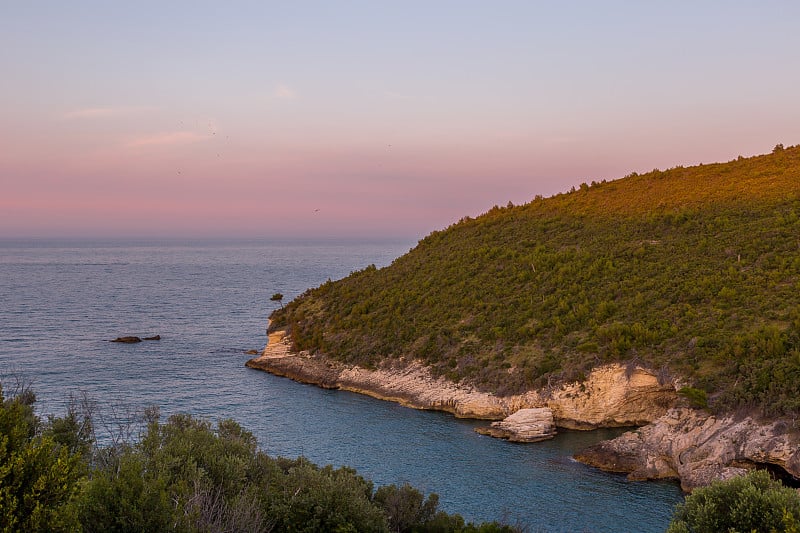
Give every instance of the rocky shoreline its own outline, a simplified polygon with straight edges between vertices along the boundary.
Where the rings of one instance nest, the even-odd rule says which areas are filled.
[[[445,411],[458,417],[489,420],[501,420],[521,409],[536,408],[551,409],[556,426],[571,429],[592,429],[600,427],[621,427],[642,425],[660,417],[679,400],[672,384],[660,384],[654,375],[641,367],[630,368],[620,365],[608,365],[595,369],[584,382],[567,384],[550,391],[529,391],[521,395],[498,396],[467,385],[454,383],[442,377],[434,377],[424,365],[418,362],[372,370],[350,365],[346,365],[322,356],[292,352],[290,340],[283,331],[271,333],[268,344],[261,356],[247,361],[246,366],[325,388],[347,390],[398,403],[412,408]]]
[[[783,421],[758,421],[750,416],[735,417],[731,416],[716,417],[706,412],[685,408],[676,408],[671,410],[654,422],[634,431],[630,431],[612,440],[601,442],[578,454],[575,459],[607,471],[626,473],[631,480],[679,479],[683,489],[687,492],[716,480],[730,478],[754,468],[766,468],[796,487],[800,481],[800,437]]]
[[[340,363],[325,357],[291,350],[291,341],[283,330],[270,333],[268,344],[260,356],[247,361],[246,366],[325,388],[352,391],[414,408],[444,411],[459,417],[496,421],[490,426],[478,429],[481,433],[514,441],[531,442],[552,438],[557,427],[584,430],[605,427],[644,426],[610,441],[602,442],[575,456],[578,460],[608,471],[627,473],[630,479],[677,479],[687,491],[715,480],[730,477],[750,468],[772,465],[791,479],[800,480],[800,436],[783,422],[760,422],[751,417],[736,419],[730,417],[716,418],[706,412],[682,407],[674,383],[661,383],[652,372],[639,366],[607,365],[594,369],[584,382],[565,384],[553,390],[528,392],[511,396],[499,396],[434,376],[419,362],[373,370]]]

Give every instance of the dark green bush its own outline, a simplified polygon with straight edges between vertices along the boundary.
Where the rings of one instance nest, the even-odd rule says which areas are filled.
[[[780,482],[771,479],[767,471],[755,471],[749,474],[724,481],[713,482],[710,486],[696,489],[683,503],[678,505],[668,529],[669,533],[762,532],[766,533],[789,532],[794,533],[800,531],[800,495],[793,489],[782,486]]]
[[[677,391],[679,394],[687,399],[692,407],[703,409],[708,407],[708,401],[706,391],[691,387],[684,387]]]
[[[176,415],[161,423],[156,409],[147,410],[147,424],[137,442],[120,441],[109,447],[99,447],[92,441],[90,412],[71,408],[65,418],[52,418],[43,425],[34,412],[35,396],[26,388],[6,400],[0,386],[0,531],[65,531],[112,532],[169,531],[206,532],[214,531],[359,532],[407,531],[412,532],[514,531],[499,524],[465,524],[462,517],[438,510],[438,495],[426,496],[409,485],[381,487],[375,492],[371,483],[349,468],[318,467],[305,459],[271,458],[258,449],[254,436],[230,419],[219,422],[216,426],[188,415]]]

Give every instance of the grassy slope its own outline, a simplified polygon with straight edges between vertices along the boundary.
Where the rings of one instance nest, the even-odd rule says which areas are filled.
[[[547,381],[579,378],[598,363],[637,360],[666,373],[683,376],[710,393],[717,407],[726,408],[757,405],[770,415],[800,412],[800,146],[726,163],[658,171],[605,183],[580,186],[579,190],[515,207],[495,208],[475,219],[467,218],[420,241],[418,246],[383,270],[371,267],[307,292],[273,315],[273,328],[289,325],[298,348],[320,351],[337,359],[369,366],[400,357],[423,359],[437,372],[456,380],[465,378],[483,388],[506,394],[541,385]]]

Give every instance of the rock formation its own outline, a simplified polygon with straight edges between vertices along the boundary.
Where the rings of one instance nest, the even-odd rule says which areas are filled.
[[[612,440],[599,443],[576,455],[577,460],[609,471],[627,473],[630,479],[637,480],[671,478],[680,480],[682,488],[687,491],[706,485],[717,479],[726,479],[755,467],[769,467],[779,470],[800,481],[800,438],[786,423],[779,421],[761,423],[751,417],[736,418],[732,416],[716,417],[705,412],[684,408],[672,409],[653,423]]]
[[[615,427],[638,426],[651,422],[665,414],[670,407],[676,405],[678,398],[673,383],[660,383],[657,377],[649,370],[636,366],[625,366],[616,364],[598,367],[593,370],[585,381],[566,384],[551,393],[546,405],[551,408],[558,426],[573,429],[591,429],[601,427]]]
[[[537,442],[553,438],[557,434],[552,410],[548,408],[529,408],[519,410],[507,417],[501,421],[493,422],[490,427],[479,427],[474,430],[482,434],[505,439],[514,442]]]

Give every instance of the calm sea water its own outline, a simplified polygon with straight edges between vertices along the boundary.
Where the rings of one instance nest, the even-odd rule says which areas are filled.
[[[183,411],[211,419],[234,418],[256,435],[262,448],[272,455],[305,456],[318,464],[351,465],[377,485],[408,482],[425,491],[439,493],[442,508],[474,520],[503,520],[526,525],[530,531],[664,531],[674,505],[683,499],[677,485],[669,483],[637,483],[581,465],[570,458],[575,451],[609,436],[611,432],[562,432],[555,440],[523,446],[478,435],[472,430],[479,422],[459,420],[441,413],[416,411],[351,393],[322,390],[244,367],[246,349],[263,349],[267,314],[277,305],[268,298],[275,292],[283,293],[286,301],[328,279],[338,279],[371,263],[382,267],[407,251],[413,243],[365,243],[139,242],[0,241],[0,380],[9,385],[18,376],[33,382],[41,413],[62,413],[69,392],[89,394],[105,413],[157,404],[165,415]],[[163,340],[130,345],[107,342],[120,335],[147,336],[160,334]]]

